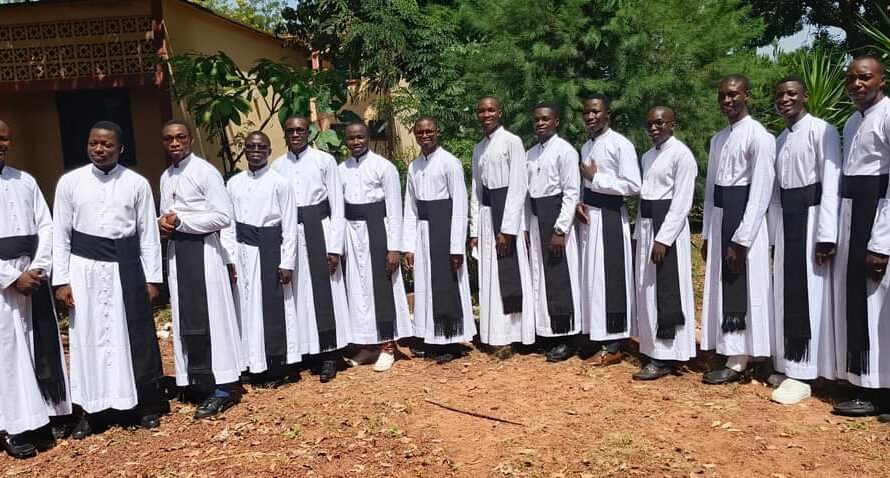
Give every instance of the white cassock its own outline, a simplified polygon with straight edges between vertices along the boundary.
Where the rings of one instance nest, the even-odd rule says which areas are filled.
[[[773,313],[768,230],[765,218],[773,190],[774,175],[775,139],[761,124],[748,116],[718,132],[711,140],[706,185],[702,235],[708,244],[702,315],[702,350],[714,350],[726,356],[740,355],[766,357],[771,356],[771,339],[773,332]],[[723,209],[715,206],[714,197],[715,187],[750,186],[748,197],[741,222],[732,235],[731,241],[748,248],[746,265],[747,279],[747,313],[744,319],[744,329],[728,333],[722,333],[723,309],[723,296],[721,279],[724,265],[721,252]]]
[[[18,292],[13,285],[19,276],[27,270],[42,269],[46,275],[50,274],[52,266],[52,220],[45,200],[34,178],[25,172],[3,165],[0,169],[0,202],[6,210],[0,217],[0,238],[30,235],[38,235],[38,246],[33,259],[23,256],[8,260],[0,260],[0,351],[1,360],[0,373],[0,429],[12,435],[39,428],[47,424],[50,416],[71,414],[71,403],[68,399],[56,404],[44,399],[35,373],[33,324],[31,315],[32,299]],[[64,354],[61,366],[64,375]],[[70,397],[66,382],[66,396]]]
[[[605,241],[612,238],[604,237],[603,209],[585,203],[589,224],[579,223],[579,233],[581,260],[581,284],[583,331],[594,341],[619,340],[635,335],[633,256],[629,216],[625,206],[621,205],[621,237],[623,241],[623,263],[625,308],[627,313],[626,326],[623,331],[610,333],[607,329],[607,287],[615,278],[606,276],[606,264]],[[584,164],[596,163],[597,170],[592,179],[583,179],[584,189],[578,201],[584,203],[585,189],[606,196],[626,197],[639,195],[641,182],[639,165],[634,146],[624,136],[609,128],[595,139],[590,139],[582,146],[581,159]]]
[[[686,361],[696,356],[694,293],[692,279],[691,245],[688,215],[692,205],[697,171],[697,164],[693,154],[685,144],[672,136],[658,147],[650,149],[642,156],[642,184],[640,196],[643,201],[670,201],[670,205],[660,227],[656,231],[653,218],[643,218],[639,206],[634,233],[637,247],[635,263],[636,273],[636,317],[641,353],[656,360]],[[684,323],[676,328],[676,336],[672,339],[663,339],[656,336],[658,328],[658,312],[657,265],[650,259],[655,242],[671,247],[676,255],[678,273],[679,293]]]
[[[54,202],[54,262],[53,285],[70,284],[75,307],[70,310],[69,337],[72,402],[79,405],[89,414],[109,409],[130,410],[138,404],[137,384],[134,377],[133,354],[150,353],[132,349],[118,263],[85,258],[72,253],[72,235],[74,231],[104,238],[117,239],[138,236],[145,282],[159,284],[163,282],[160,241],[153,195],[148,181],[136,172],[119,165],[106,173],[92,165],[86,165],[63,175],[57,184]]]
[[[203,244],[204,277],[206,290],[206,298],[197,298],[207,301],[213,379],[217,385],[229,384],[237,381],[244,367],[241,349],[241,336],[233,301],[232,288],[226,264],[233,263],[223,246],[220,232],[231,224],[233,215],[231,202],[226,191],[222,176],[215,167],[192,153],[177,166],[170,165],[162,174],[160,184],[161,198],[160,207],[162,216],[173,211],[181,222],[176,231],[188,234],[204,235]],[[188,354],[185,349],[180,331],[182,319],[179,308],[179,288],[184,287],[183,294],[188,294],[192,284],[179,284],[176,263],[176,241],[170,241],[167,252],[168,280],[173,318],[175,375],[178,386],[189,386]]]
[[[339,166],[345,204],[360,205],[383,202],[385,207],[384,219],[386,251],[401,252],[402,204],[400,179],[396,167],[389,160],[369,150],[363,157],[358,160],[351,156]],[[385,342],[378,335],[372,263],[369,256],[371,252],[368,223],[364,220],[351,220],[347,218],[345,224],[345,277],[352,333],[352,342],[358,344],[374,344]],[[393,297],[395,316],[383,318],[394,321],[392,340],[414,335],[400,265],[390,276],[387,285]]]
[[[840,138],[835,128],[824,121],[807,114],[789,129],[784,129],[777,139],[776,176],[778,190],[774,191],[769,218],[774,237],[773,277],[775,322],[775,369],[794,379],[806,380],[821,377],[832,379],[836,377],[835,340],[833,317],[832,278],[831,262],[819,266],[815,260],[815,245],[820,242],[837,244],[838,193],[841,158]],[[796,278],[787,291],[785,285],[786,234],[784,229],[782,191],[788,191],[787,198],[807,187],[813,188],[815,184],[821,184],[821,197],[817,205],[805,207],[805,240],[803,244],[795,243],[791,253],[802,253],[806,270],[805,278]],[[805,292],[811,338],[808,342],[808,355],[801,360],[788,360],[785,351],[785,309],[797,311],[803,307],[789,307],[790,300],[786,300],[786,292],[796,295]],[[803,209],[789,204],[791,214],[803,214]]]
[[[275,267],[275,276],[279,268],[294,271],[297,217],[297,211],[292,189],[285,178],[267,166],[255,171],[246,170],[230,178],[226,186],[233,205],[234,223],[224,231],[223,238],[230,257],[234,260],[238,274],[235,291],[235,302],[240,324],[244,362],[251,373],[261,373],[268,370],[260,247],[236,241],[236,222],[259,228],[281,227],[280,261]],[[283,290],[284,343],[286,350],[286,364],[294,364],[301,360],[300,346],[293,291],[291,287],[278,284]]]
[[[526,243],[524,234],[528,229],[525,223],[524,207],[528,186],[525,165],[525,152],[521,139],[500,126],[496,131],[475,145],[473,152],[473,172],[470,202],[470,237],[478,238],[478,272],[480,313],[479,334],[482,343],[497,346],[520,342],[524,344],[533,344],[535,340],[534,293]],[[500,231],[505,234],[514,236],[516,262],[518,263],[518,277],[511,278],[520,282],[522,292],[521,311],[505,314],[501,292],[499,264],[495,240],[495,225],[493,221],[493,207],[484,204],[484,189],[497,190],[506,187],[506,197]]]
[[[886,187],[887,176],[890,171],[890,99],[885,97],[863,113],[854,111],[844,126],[844,154],[841,202],[838,230],[838,246],[836,255],[833,259],[834,270],[836,351],[837,361],[837,377],[858,386],[869,388],[890,388],[890,359],[881,352],[890,351],[890,305],[887,301],[890,287],[890,273],[885,273],[881,281],[866,280],[866,299],[862,308],[867,313],[858,315],[861,319],[867,317],[867,323],[862,324],[863,332],[868,341],[868,371],[859,375],[848,370],[847,355],[854,348],[850,346],[852,331],[848,323],[847,307],[849,298],[847,291],[848,265],[853,214],[853,200],[846,198],[844,183],[849,176],[884,176],[882,181],[877,178],[858,178],[881,183],[881,187]],[[879,198],[866,250],[890,256],[890,188],[885,191],[878,191]],[[855,189],[865,189],[854,183],[849,189]]]
[[[552,285],[545,282],[545,272],[540,230],[537,217],[532,214],[530,203],[526,205],[526,219],[530,233],[530,263],[532,275],[532,287],[534,291],[536,334],[545,337],[552,337],[579,334],[582,328],[581,297],[579,270],[579,246],[574,225],[575,209],[579,201],[580,187],[579,156],[573,146],[557,135],[553,135],[545,144],[538,143],[527,151],[526,169],[528,181],[528,194],[531,200],[561,195],[561,205],[554,226],[565,232],[565,261],[567,262],[572,301],[572,313],[570,330],[564,333],[554,332],[551,325],[547,288]]]
[[[329,154],[308,146],[297,156],[291,151],[273,161],[271,168],[283,176],[293,188],[298,208],[320,204],[327,200],[330,206],[330,214],[322,222],[327,253],[343,256],[344,250],[344,208],[342,188],[336,161]],[[306,354],[316,354],[344,347],[353,341],[342,265],[329,277],[336,331],[336,347],[322,350],[319,339],[313,288],[310,272],[306,233],[303,223],[297,225],[297,251],[296,268],[292,282],[297,312],[298,332],[301,342],[301,353]]]
[[[448,338],[435,332],[430,253],[430,221],[419,220],[416,201],[430,201],[451,199],[450,254],[464,256],[466,247],[468,200],[462,165],[459,160],[439,146],[429,157],[422,154],[409,165],[406,187],[402,242],[403,252],[414,254],[414,334],[428,344],[442,345],[471,341],[476,332],[472,309],[466,259],[456,273],[462,319],[462,333]]]

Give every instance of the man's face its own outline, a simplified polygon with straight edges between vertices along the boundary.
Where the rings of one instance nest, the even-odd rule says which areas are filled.
[[[477,106],[477,118],[484,134],[488,135],[492,133],[498,128],[502,114],[500,107],[495,99],[491,98],[485,98],[480,101]]]
[[[597,99],[589,99],[584,104],[583,118],[589,135],[593,137],[597,136],[605,130],[609,122],[609,111],[604,101]]]
[[[647,132],[651,141],[655,145],[660,145],[670,138],[673,133],[675,125],[675,120],[673,115],[670,111],[663,108],[654,108],[647,113]]]
[[[369,150],[369,134],[367,128],[361,125],[356,124],[347,127],[345,133],[345,139],[347,147],[353,157],[358,158],[364,155]]]
[[[801,84],[793,80],[788,82],[780,83],[777,87],[774,96],[774,102],[776,110],[785,120],[790,120],[798,117],[805,107],[808,96]]]
[[[90,161],[98,168],[104,170],[108,170],[114,167],[118,162],[123,149],[120,139],[114,131],[102,129],[92,129],[89,135],[87,149]]]
[[[433,152],[438,146],[438,128],[435,122],[427,119],[423,119],[415,123],[413,130],[414,135],[417,142],[421,148],[422,152],[426,154]]]
[[[177,124],[173,124],[165,127],[162,133],[162,141],[165,154],[168,159],[174,162],[179,162],[191,154],[192,146],[192,138],[188,130],[185,126]]]
[[[262,167],[267,163],[271,150],[269,142],[264,136],[258,135],[250,135],[245,143],[245,153],[248,163],[254,170]]]
[[[721,83],[718,92],[718,100],[723,114],[731,122],[741,119],[747,112],[747,102],[750,97],[750,93],[745,85],[742,81],[730,80]]]
[[[879,64],[873,59],[868,58],[855,61],[848,67],[844,82],[846,91],[851,100],[860,109],[864,109],[875,103],[885,84],[884,73],[881,69]]]
[[[559,124],[559,120],[555,112],[552,108],[545,107],[534,109],[533,116],[533,122],[535,133],[539,142],[545,142],[555,135]]]
[[[5,162],[6,160],[8,151],[12,148],[12,139],[10,133],[9,127],[4,123],[0,121],[0,162]]]
[[[285,124],[285,137],[289,150],[293,152],[299,152],[307,146],[309,131],[308,121],[303,118],[289,118]]]

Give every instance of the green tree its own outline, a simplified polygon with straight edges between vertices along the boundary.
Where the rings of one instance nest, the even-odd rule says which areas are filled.
[[[794,34],[799,31],[807,24],[818,28],[835,27],[844,31],[847,37],[838,45],[848,50],[863,48],[868,43],[868,39],[859,28],[859,23],[863,18],[871,22],[878,20],[881,14],[890,11],[887,0],[842,0],[838,1],[820,0],[748,0],[747,3],[752,7],[750,13],[752,18],[763,18],[766,23],[766,30],[752,43],[758,45],[767,45],[775,39]]]
[[[190,0],[194,3],[212,10],[242,23],[270,33],[276,32],[281,27],[281,13],[288,2],[281,0]]]

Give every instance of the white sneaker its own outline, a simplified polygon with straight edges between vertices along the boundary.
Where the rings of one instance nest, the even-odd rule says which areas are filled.
[[[811,396],[811,388],[809,384],[790,378],[783,381],[779,387],[771,394],[771,400],[780,404],[789,405],[795,404]]]
[[[369,364],[377,358],[377,351],[373,350],[369,348],[362,348],[356,355],[351,358],[346,360],[353,366],[356,366]]]
[[[386,352],[381,352],[378,357],[373,367],[374,371],[379,372],[384,372],[390,370],[393,365],[395,358],[393,354]]]

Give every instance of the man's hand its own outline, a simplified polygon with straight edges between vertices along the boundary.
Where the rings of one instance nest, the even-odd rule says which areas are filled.
[[[392,275],[398,269],[400,262],[400,253],[397,251],[388,251],[386,258],[386,266],[385,268],[387,275]]]
[[[866,254],[866,272],[871,279],[877,282],[881,281],[886,271],[888,263],[890,259],[887,255],[875,253],[869,250]]]
[[[238,276],[237,271],[234,264],[227,264],[227,267],[231,284],[233,284],[233,285],[237,283]]]
[[[155,285],[151,283],[146,283],[146,289],[148,297],[150,303],[154,303],[159,295],[159,288]]]
[[[70,285],[66,284],[58,288],[55,293],[55,297],[65,305],[69,309],[73,309],[75,306],[73,295]]]
[[[515,240],[515,236],[507,234],[500,233],[496,235],[496,249],[499,256],[506,256],[509,252],[514,240]]]
[[[453,254],[449,257],[451,258],[451,263],[452,271],[456,272],[460,269],[463,264],[464,256],[460,254]]]
[[[14,284],[17,291],[22,294],[28,296],[39,288],[43,278],[42,271],[38,270],[26,270],[17,278]]]
[[[651,257],[652,262],[658,265],[662,264],[669,247],[661,243],[656,241],[653,246]]]
[[[474,248],[478,247],[478,237],[472,237],[468,239],[467,244],[467,250],[470,251]]]
[[[746,260],[748,249],[745,247],[733,242],[731,242],[725,253],[725,257],[724,260],[728,269],[735,274],[739,274],[745,270],[746,264]]]
[[[700,249],[700,253],[702,258],[705,262],[707,261],[708,249],[708,240],[703,240],[703,241],[702,245]]]
[[[158,225],[162,238],[169,238],[175,229],[175,224],[177,217],[176,213],[171,212],[161,216],[158,220]]]
[[[292,275],[293,271],[286,269],[278,269],[279,282],[284,285],[290,284],[292,279]]]
[[[335,254],[327,254],[327,265],[329,270],[329,274],[333,276],[336,272],[340,263],[340,259],[339,255]]]
[[[580,171],[583,177],[588,180],[592,180],[597,170],[596,162],[592,161],[588,164],[582,161],[580,164]]]
[[[563,236],[553,234],[550,241],[549,245],[549,249],[551,256],[556,257],[560,257],[563,255],[565,246],[566,238]]]
[[[834,243],[827,243],[821,242],[816,244],[815,248],[815,252],[816,260],[817,265],[822,265],[829,262],[834,255],[836,251],[836,247]]]
[[[576,217],[581,223],[585,224],[589,224],[589,216],[587,215],[587,211],[586,207],[588,207],[583,203],[579,203],[576,207]]]
[[[404,258],[405,266],[408,271],[412,271],[414,266],[414,254],[412,253],[405,253]]]

